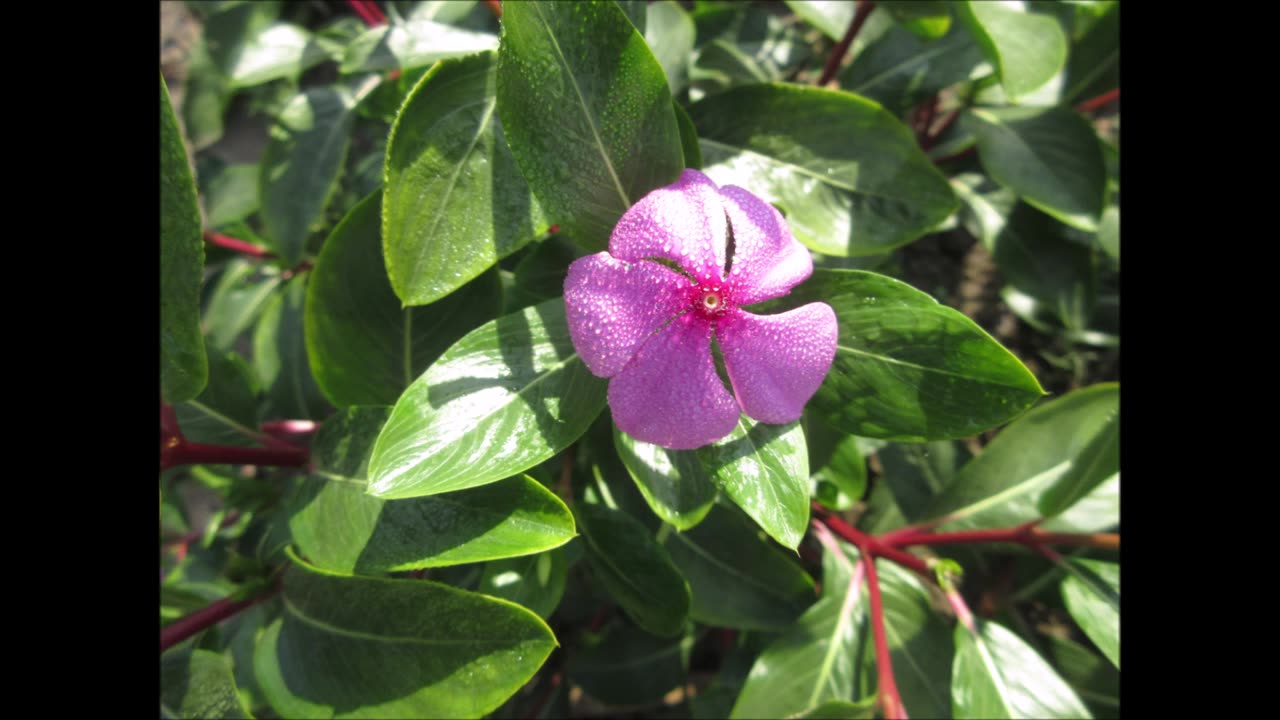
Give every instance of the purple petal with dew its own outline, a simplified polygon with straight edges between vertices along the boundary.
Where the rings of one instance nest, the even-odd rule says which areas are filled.
[[[692,312],[677,318],[642,346],[628,366],[610,381],[608,397],[614,421],[620,429],[636,439],[673,449],[690,449],[709,444],[724,437],[735,428],[739,417],[738,405],[716,373],[710,349],[711,329],[709,323]]]
[[[808,250],[795,239],[781,214],[770,204],[741,188],[734,186],[726,186],[719,189],[734,237],[734,248],[728,280],[735,288],[735,302],[741,305],[751,304],[785,295],[795,286],[809,277],[813,270],[812,258]]]
[[[686,169],[676,183],[652,191],[630,208],[619,221],[611,236],[609,251],[616,258],[635,262],[654,257],[667,259],[677,263],[700,283],[710,283],[722,279],[726,248],[726,221],[717,186],[706,176],[696,170]]]
[[[622,370],[640,345],[664,324],[687,306],[684,290],[689,280],[654,262],[630,263],[612,258],[608,253],[602,252],[576,259],[569,268],[564,287],[567,322],[573,344],[591,372],[600,377],[612,377]]]
[[[735,393],[743,411],[757,421],[776,424],[790,422],[799,418],[805,405],[821,384],[833,362],[837,341],[837,323],[833,309],[825,303],[811,303],[784,313],[764,316],[736,310],[717,324],[716,334]]]

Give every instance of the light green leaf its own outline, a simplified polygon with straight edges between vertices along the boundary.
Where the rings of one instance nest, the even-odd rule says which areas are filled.
[[[685,10],[673,0],[659,0],[646,5],[647,16],[644,32],[645,39],[664,71],[670,91],[674,96],[688,84],[688,68],[694,45],[696,31],[693,21]]]
[[[1045,490],[1038,503],[1039,511],[1046,517],[1052,517],[1067,510],[1110,478],[1118,476],[1120,470],[1119,449],[1120,418],[1118,406],[1115,412],[1073,460],[1070,468],[1051,486]]]
[[[422,18],[414,18],[407,21],[370,28],[348,46],[339,69],[344,74],[368,72],[381,72],[396,69],[410,69],[427,65],[440,60],[497,49],[498,41],[497,35]]]
[[[856,703],[845,700],[830,700],[796,715],[790,716],[792,718],[808,720],[870,720],[875,717],[879,706],[876,698],[872,697]]]
[[[996,623],[978,619],[975,633],[958,624],[955,629],[956,652],[952,674],[952,709],[957,717],[1010,718],[1087,718],[1092,717],[1078,697],[1045,660],[1015,634]]]
[[[1063,580],[1061,589],[1064,602],[1068,611],[1090,639],[1116,667],[1120,668],[1120,564],[1086,559],[1072,559],[1065,565],[1071,574]]]
[[[283,78],[295,78],[304,70],[326,59],[327,53],[308,31],[298,26],[286,23],[275,23],[250,36],[240,48],[229,68],[228,74],[232,87],[238,89],[250,87]]]
[[[952,26],[951,12],[947,2],[940,0],[896,0],[883,5],[889,14],[904,28],[923,39],[930,40],[944,36]]]
[[[743,415],[734,430],[727,436],[714,444],[700,448],[697,452],[713,482],[771,536],[784,546],[794,550],[802,539],[809,521],[808,455],[804,433],[798,422],[776,425],[759,423]]]
[[[614,442],[619,456],[649,506],[658,517],[680,530],[686,530],[698,524],[712,507],[716,497],[716,491],[695,450],[674,450],[637,440],[614,427]]]
[[[1063,69],[1067,55],[1067,41],[1059,22],[1052,16],[1033,13],[1021,8],[993,2],[967,1],[956,3],[957,12],[983,50],[987,57],[996,67],[1006,92],[1014,100],[1043,86]]]
[[[239,699],[229,663],[222,655],[206,650],[175,649],[162,655],[160,663],[160,713],[163,718],[215,719],[220,718],[252,718]]]
[[[258,167],[250,163],[221,166],[207,175],[201,170],[200,184],[204,191],[204,205],[206,213],[207,226],[211,229],[217,229],[242,221],[259,210],[258,182]]]
[[[856,2],[823,0],[785,0],[787,6],[803,20],[817,28],[830,39],[838,41],[843,37],[854,17],[856,10]]]

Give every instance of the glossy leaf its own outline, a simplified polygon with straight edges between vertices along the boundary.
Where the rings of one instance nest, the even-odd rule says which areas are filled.
[[[688,84],[688,67],[694,47],[696,31],[693,21],[682,7],[672,0],[660,0],[646,4],[646,21],[643,33],[646,41],[663,70],[671,93],[675,95]]]
[[[477,587],[479,592],[513,602],[529,609],[545,619],[557,608],[565,590],[568,565],[565,548],[561,547],[538,554],[492,561],[486,564]]]
[[[333,575],[295,560],[284,578],[283,617],[259,635],[254,661],[256,675],[273,709],[285,717],[480,717],[494,710],[532,677],[557,644],[551,630],[532,612],[508,602],[425,580],[394,580]]]
[[[636,624],[652,634],[667,637],[675,636],[684,628],[690,606],[690,589],[666,551],[641,524],[624,512],[597,504],[582,504],[575,507],[577,519],[586,543],[586,552],[595,576],[619,605]]]
[[[312,225],[320,216],[335,188],[347,152],[354,115],[355,100],[351,93],[341,87],[330,86],[311,89],[295,97],[286,104],[271,131],[271,140],[265,151],[261,165],[260,185],[262,214],[269,238],[278,254],[289,264],[294,265],[300,260]]]
[[[684,166],[679,132],[663,70],[637,30],[614,2],[540,2],[528,1],[504,6],[497,79],[497,111],[517,162],[545,211],[576,241],[592,251],[603,249],[616,222],[631,205],[655,188],[674,183]]]
[[[593,698],[611,705],[632,705],[660,702],[666,693],[685,684],[693,636],[658,638],[628,624],[615,622],[601,634],[585,633],[581,645],[567,662],[566,676]]]
[[[376,443],[370,465],[369,493],[388,499],[427,495],[474,487],[512,476],[548,459],[580,437],[605,405],[607,382],[591,374],[576,353],[568,332],[562,299],[554,299],[484,324],[454,344],[402,395]]]
[[[1067,55],[1067,41],[1060,25],[1054,17],[1030,12],[1020,7],[1011,7],[1001,3],[967,1],[956,3],[957,12],[998,72],[1005,91],[1014,100],[1043,86],[1063,69]]]
[[[391,405],[452,344],[481,324],[493,318],[499,310],[500,296],[496,273],[483,274],[439,302],[423,307],[403,307],[389,283],[383,261],[379,214],[381,194],[376,192],[352,209],[325,242],[311,275],[305,317],[308,359],[318,384],[330,401],[341,407],[357,405]]]
[[[1088,637],[1116,667],[1120,668],[1120,564],[1086,559],[1072,559],[1067,565],[1070,575],[1064,579],[1061,587],[1063,600],[1068,611]]]
[[[842,554],[838,561],[846,567],[839,582],[824,577],[823,597],[800,616],[787,632],[769,645],[754,663],[729,717],[734,718],[786,717],[804,712],[829,700],[847,700],[853,697],[855,669],[859,661],[858,649],[864,633],[862,618],[865,607],[862,590],[862,574],[853,569],[856,560]]]
[[[867,469],[866,460],[859,446],[858,438],[836,430],[824,421],[810,415],[803,418],[808,448],[811,487],[813,498],[828,508],[842,511],[849,509],[865,495],[867,487]]]
[[[370,28],[352,42],[347,48],[340,67],[341,73],[381,72],[397,69],[410,69],[427,65],[440,60],[497,49],[499,40],[496,35],[424,18],[414,18],[409,20]]]
[[[496,53],[489,52],[440,63],[430,70],[408,96],[392,129],[386,156],[386,186],[382,206],[382,233],[386,270],[396,294],[405,305],[424,305],[443,298],[546,231],[548,224],[515,163],[495,111]]]
[[[1119,385],[1101,384],[1073,392],[1039,406],[1004,429],[976,458],[961,469],[956,478],[932,503],[926,515],[947,530],[975,528],[1011,527],[1040,517],[1038,503],[1041,496],[1072,468],[1095,436],[1104,429],[1117,411],[1119,400]]]
[[[618,454],[649,506],[658,517],[680,530],[686,530],[698,524],[712,507],[716,497],[716,491],[695,450],[672,450],[637,440],[615,428],[614,439]]]
[[[1070,468],[1051,486],[1045,490],[1038,503],[1039,510],[1046,517],[1052,517],[1066,510],[1107,480],[1119,474],[1120,419],[1118,406],[1106,423],[1082,449],[1073,461]]]
[[[954,648],[951,629],[933,608],[927,591],[919,579],[910,572],[888,561],[877,561],[877,573],[882,595],[886,636],[897,686],[909,717],[949,718],[951,711],[947,688],[953,685],[951,667]],[[865,673],[874,674],[874,659],[869,649]]]
[[[1090,232],[1095,231],[1103,208],[1106,174],[1100,145],[1088,122],[1072,110],[1064,108],[1001,108],[971,110],[962,117],[961,128],[977,136],[979,156],[983,166],[994,179],[1018,193],[1024,200],[1069,225]]]
[[[163,718],[215,719],[220,718],[252,718],[240,701],[229,664],[222,655],[203,649],[190,650],[177,649],[160,656],[160,713]]]
[[[253,340],[254,351],[253,362],[256,373],[265,395],[264,416],[279,417],[315,419],[325,416],[329,409],[309,367],[304,334],[304,311],[309,275],[303,275],[288,282],[265,307],[255,330]]]
[[[266,27],[249,37],[240,48],[229,68],[228,75],[233,88],[246,88],[282,78],[295,78],[304,70],[326,59],[327,53],[308,31],[298,26],[286,23],[277,23]]]
[[[784,630],[814,601],[814,582],[794,560],[770,545],[746,517],[725,506],[717,505],[698,526],[686,532],[670,533],[663,542],[672,559],[688,582],[692,593],[691,618],[710,625],[743,629]]]
[[[853,256],[880,253],[918,238],[947,217],[957,205],[949,184],[922,152],[908,128],[877,104],[851,94],[788,84],[776,83],[737,87],[695,103],[688,110],[698,131],[706,174],[719,184],[735,184],[781,207],[796,238],[814,250],[831,255]]]
[[[798,422],[779,425],[759,423],[743,415],[734,430],[726,437],[697,451],[712,481],[779,543],[794,550],[804,535],[809,519],[809,465],[804,433]]]
[[[843,1],[835,2],[828,0],[785,0],[787,6],[803,20],[817,28],[830,39],[839,41],[845,33],[853,19],[856,11],[856,3]]]
[[[904,283],[885,276],[864,271],[819,269],[784,300],[787,307],[814,301],[828,302],[835,311],[839,327],[838,345],[832,369],[810,403],[810,408],[840,430],[860,436],[913,442],[966,437],[1009,421],[1044,394],[1034,376],[1011,354],[970,319]]]
[[[843,89],[878,101],[891,111],[900,115],[912,106],[955,84],[968,80],[983,60],[982,53],[968,32],[957,26],[944,36],[934,40],[923,40],[904,27],[892,27],[869,46],[838,76]],[[900,3],[889,3],[886,7],[893,8]]]
[[[366,494],[368,460],[375,440],[391,411],[387,408],[361,407],[340,412],[321,427],[312,443],[313,472],[299,488],[289,523],[296,544],[316,566],[341,574],[369,574],[477,562],[539,553],[566,543],[575,535],[573,517],[562,501],[540,484],[524,475],[479,488],[423,498],[387,501]]]
[[[976,619],[977,629],[973,633],[958,623],[955,629],[955,658],[952,673],[952,709],[957,717],[1010,718],[1085,718],[1092,717],[1078,697],[1045,660],[1015,634],[994,622]]]
[[[200,326],[200,291],[204,261],[204,251],[200,217],[193,177],[183,142],[169,98],[169,94],[162,76],[160,86],[160,284],[161,396],[171,404],[195,398],[206,385],[208,373],[204,344]]]

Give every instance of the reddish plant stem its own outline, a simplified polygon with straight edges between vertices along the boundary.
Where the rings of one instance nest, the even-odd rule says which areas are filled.
[[[281,420],[263,422],[260,427],[263,433],[273,438],[286,442],[313,434],[318,427],[317,422],[306,420]]]
[[[500,18],[502,17],[502,9],[500,0],[485,0],[485,3],[495,17]]]
[[[966,149],[950,155],[945,156],[941,158],[937,158],[933,160],[935,165],[940,165],[947,162],[960,159],[971,155],[975,153],[977,149],[976,144]]]
[[[250,256],[263,259],[277,258],[276,254],[257,245],[211,231],[205,231],[202,236],[210,244]]]
[[[162,654],[168,649],[207,628],[235,614],[276,594],[282,587],[281,583],[277,582],[264,592],[252,598],[236,601],[226,598],[216,601],[208,606],[176,621],[161,629],[160,650]]]
[[[882,543],[875,538],[853,528],[814,501],[812,505],[817,520],[837,535],[858,547],[863,553],[885,558],[914,571],[927,578],[933,578],[933,574],[924,560],[899,549]]]
[[[890,720],[908,717],[901,700],[892,668],[885,628],[883,605],[874,560],[874,555],[869,547],[862,551],[870,602],[870,612],[874,638],[878,681],[878,697],[886,718]]]
[[[173,407],[162,400],[160,407],[162,438],[162,443],[168,444],[175,440],[181,441],[183,437],[175,411]]]
[[[869,0],[860,0],[854,16],[845,34],[833,50],[825,66],[817,84],[820,87],[825,86],[834,77],[850,46],[871,12],[874,8],[876,3]]]
[[[610,612],[610,607],[607,603],[600,606],[594,615],[588,626],[588,630],[592,632],[597,632],[603,627],[609,616]]]
[[[899,548],[917,545],[939,545],[977,543],[1015,543],[1030,547],[1038,545],[1060,545],[1089,547],[1110,550],[1118,550],[1120,544],[1119,535],[1106,533],[1083,534],[1047,532],[1026,524],[1013,528],[962,531],[942,533],[916,532],[899,535],[895,537],[885,536],[880,538],[881,543]]]
[[[348,5],[365,23],[371,27],[377,24],[364,5],[360,0],[347,0]]]
[[[1077,105],[1077,109],[1082,112],[1093,112],[1119,99],[1120,91],[1119,87],[1082,102]]]
[[[183,465],[206,464],[221,464],[293,467],[305,467],[308,463],[308,453],[303,449],[291,446],[281,446],[265,448],[225,446],[180,441],[170,446],[161,448],[161,465],[162,469]]]
[[[974,617],[963,598],[954,587],[945,589],[945,595],[947,600],[956,616],[958,622],[971,633],[976,633],[976,629]]]
[[[373,26],[387,24],[387,19],[374,0],[363,0],[366,11],[373,20]]]

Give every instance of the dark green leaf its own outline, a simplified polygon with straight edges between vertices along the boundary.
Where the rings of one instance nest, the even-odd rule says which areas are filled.
[[[260,635],[254,660],[256,674],[272,707],[284,717],[479,717],[497,708],[535,674],[557,643],[550,629],[535,614],[509,602],[423,580],[396,580],[336,576],[296,561],[284,577],[284,616]]]
[[[1005,91],[1014,100],[1043,86],[1063,69],[1067,55],[1067,41],[1059,22],[1052,16],[1033,13],[1020,8],[1012,8],[1000,3],[964,1],[956,4],[957,12],[998,72]]]
[[[497,49],[499,40],[496,35],[422,18],[417,18],[404,22],[370,28],[348,46],[340,68],[341,73],[379,72],[396,69],[409,69],[424,66],[444,59]]]
[[[311,275],[305,318],[308,357],[318,385],[334,405],[391,405],[453,343],[498,312],[500,300],[496,272],[482,275],[439,302],[423,307],[402,307],[385,273],[379,225],[380,192],[358,203],[326,240]]]
[[[812,720],[870,720],[876,717],[876,712],[878,708],[878,700],[873,697],[856,703],[845,700],[831,700],[791,717],[799,719]]]
[[[981,52],[969,34],[959,26],[944,36],[932,41],[923,40],[902,27],[893,27],[868,46],[839,77],[842,89],[877,100],[893,113],[900,115],[913,105],[931,97],[946,87],[968,80],[983,58]]]
[[[777,637],[777,633],[757,632],[737,632],[733,642],[723,655],[719,669],[709,686],[699,692],[689,700],[690,715],[697,720],[721,720],[727,718],[756,659],[769,643]]]
[[[1067,569],[1071,574],[1062,581],[1062,596],[1067,609],[1085,633],[1116,667],[1120,668],[1120,564],[1086,559],[1076,559],[1068,562]]]
[[[554,299],[489,322],[458,341],[403,393],[378,440],[370,464],[370,493],[389,499],[427,495],[472,487],[509,477],[548,459],[580,437],[605,405],[607,382],[591,374],[576,353],[568,332],[562,299]]]
[[[961,443],[949,441],[938,441],[924,444],[909,444],[893,443],[880,450],[877,454],[882,467],[882,482],[888,487],[904,517],[909,523],[923,519],[933,498],[951,484],[957,472],[972,456]]]
[[[1119,77],[1120,11],[1118,2],[1101,2],[1096,5],[1102,14],[1072,46],[1067,66],[1066,90],[1063,98],[1068,104],[1089,98],[1119,87]]]
[[[327,53],[321,44],[316,41],[308,31],[298,26],[286,23],[276,23],[265,28],[250,37],[245,41],[228,70],[228,75],[233,88],[246,88],[282,78],[295,78],[304,70],[326,59]]]
[[[970,436],[1010,420],[1044,394],[1033,375],[1011,354],[970,319],[901,281],[866,271],[820,269],[786,298],[787,306],[822,300],[834,308],[839,326],[838,346],[832,369],[809,406],[838,429],[861,436],[914,442]]]
[[[1099,141],[1086,120],[1070,108],[1049,108],[972,109],[962,117],[961,128],[976,135],[981,163],[994,179],[1018,193],[1024,200],[1069,225],[1090,232],[1095,231],[1103,208],[1106,179],[1106,172]]]
[[[734,430],[725,438],[697,451],[714,483],[779,543],[794,550],[804,535],[809,519],[809,465],[804,433],[798,422],[776,425],[759,423],[743,415]]]
[[[1037,507],[1040,497],[1080,460],[1082,452],[1118,411],[1119,385],[1103,384],[1075,391],[1037,407],[1004,429],[976,458],[961,469],[956,478],[932,503],[925,515],[949,530],[976,528],[1009,527],[1041,517]],[[1108,517],[1092,518],[1097,530],[1113,524]]]
[[[1048,640],[1056,668],[1096,717],[1105,718],[1119,718],[1119,695],[1120,675],[1118,669],[1097,654],[1074,642],[1050,636]]]
[[[477,588],[479,592],[508,600],[530,609],[546,620],[557,607],[565,590],[568,565],[565,549],[561,547],[538,554],[492,561],[486,564]]]
[[[730,718],[785,717],[801,713],[830,700],[847,700],[853,696],[855,669],[859,662],[858,650],[863,631],[864,603],[861,590],[862,572],[852,569],[857,560],[842,553],[837,560],[846,567],[841,581],[824,577],[823,597],[800,617],[787,632],[770,644],[755,662],[730,714]]]
[[[904,28],[925,40],[937,39],[947,34],[952,25],[951,13],[947,2],[940,0],[898,0],[884,4],[885,10]],[[859,55],[857,60],[861,62],[863,56]]]
[[[175,406],[175,411],[184,436],[192,442],[227,445],[251,445],[260,435],[257,430],[257,413],[258,391],[252,370],[243,359],[233,352],[223,353],[210,347],[207,362],[210,382],[197,398]]]
[[[1008,188],[999,185],[980,173],[963,173],[950,179],[953,189],[961,202],[960,221],[968,232],[983,243],[989,251],[994,248],[998,237],[1005,229],[1018,200],[1017,194]]]
[[[308,362],[304,333],[304,306],[307,294],[308,275],[305,274],[290,281],[264,309],[254,332],[254,366],[265,395],[264,415],[268,417],[303,418],[315,419],[324,416],[329,409],[313,377]]]
[[[252,718],[239,699],[229,664],[223,656],[207,650],[174,650],[163,655],[160,662],[161,716],[167,718]]]
[[[204,250],[196,191],[184,144],[170,102],[167,88],[161,76],[160,91],[160,136],[161,158],[160,176],[161,304],[160,308],[161,388],[163,398],[172,404],[195,398],[206,385],[208,373],[203,339],[200,327],[200,296],[204,259]]]
[[[662,69],[633,25],[614,2],[529,2],[505,5],[497,81],[498,112],[516,160],[545,210],[576,241],[591,250],[603,249],[616,222],[631,205],[653,189],[675,182],[684,166],[678,128]]]
[[[888,561],[876,561],[877,573],[881,588],[886,635],[897,686],[909,717],[951,718],[950,700],[946,689],[952,686],[951,667],[954,648],[951,629],[933,608],[927,591],[918,578],[910,572]],[[866,672],[873,672],[874,661],[868,650]]]
[[[848,93],[776,83],[738,87],[697,102],[688,109],[698,132],[706,172],[717,184],[736,184],[781,207],[796,238],[817,251],[838,256],[864,255],[882,252],[920,237],[948,216],[956,208],[956,199],[947,181],[920,150],[910,130],[876,103]]]
[[[256,165],[247,163],[219,167],[207,177],[201,172],[200,183],[204,191],[204,203],[207,226],[211,229],[217,229],[243,220],[257,211],[259,207],[258,184],[258,170]]]
[[[696,31],[693,21],[682,7],[672,0],[659,0],[648,4],[644,36],[655,57],[663,69],[672,95],[676,95],[688,82],[688,67],[694,46]]]
[[[539,243],[524,256],[514,269],[514,280],[517,287],[535,296],[540,301],[562,296],[569,265],[584,254],[580,248],[559,235],[554,235]]]
[[[1002,231],[995,237],[991,249],[999,271],[1010,285],[1043,305],[1062,326],[1075,330],[1084,330],[1089,327],[1097,301],[1098,283],[1095,253],[1092,248],[1069,240],[1065,235],[1068,229],[1047,215],[1024,203],[1019,203],[1010,215]]]
[[[282,2],[227,2],[213,3],[204,20],[203,34],[211,60],[224,76],[229,76],[243,53],[247,39],[257,37],[277,19],[282,9]]]
[[[677,103],[673,103],[673,108],[675,112],[680,133],[685,165],[689,168],[698,169],[702,167],[701,151],[697,136],[696,130],[686,110]]]
[[[396,120],[387,148],[386,185],[382,209],[383,249],[392,286],[405,305],[423,305],[441,299],[547,230],[548,225],[513,159],[495,114],[495,53],[487,52],[440,63],[428,72],[410,94]]]
[[[1045,660],[1015,634],[996,623],[978,619],[975,633],[958,624],[955,629],[955,658],[952,673],[952,709],[957,717],[1010,718],[1084,718],[1092,717],[1078,697]]]
[[[813,497],[826,507],[841,511],[849,509],[865,495],[867,483],[867,469],[865,459],[858,446],[858,439],[854,436],[838,432],[830,427],[826,422],[816,418],[809,418],[806,424],[806,440],[809,450],[809,463]]]
[[[692,595],[690,617],[710,625],[746,629],[786,629],[814,600],[814,582],[796,562],[772,546],[746,518],[730,508],[718,504],[698,526],[686,532],[669,534],[663,543],[674,562],[689,583]]]
[[[368,459],[375,439],[390,413],[388,408],[362,407],[341,412],[323,425],[312,443],[313,473],[300,487],[289,523],[297,545],[315,565],[333,572],[366,574],[477,562],[538,553],[562,545],[574,536],[574,523],[568,508],[552,493],[527,476],[515,477],[479,488],[423,498],[387,501],[366,494]]]
[[[1070,468],[1051,486],[1045,490],[1038,503],[1039,511],[1046,517],[1053,517],[1068,509],[1104,482],[1119,473],[1119,434],[1120,428],[1119,407],[1106,423],[1082,449],[1073,461]]]
[[[223,351],[231,350],[239,336],[253,324],[273,297],[282,280],[279,274],[263,275],[261,262],[240,257],[236,257],[227,262],[212,289],[203,317],[203,324],[207,334],[206,340],[213,348]]]
[[[625,623],[614,623],[601,634],[585,633],[582,643],[568,661],[566,671],[568,678],[596,700],[613,705],[633,705],[661,701],[665,694],[685,683],[690,651],[693,644],[693,636],[658,638]]]
[[[712,507],[716,497],[716,487],[711,482],[695,450],[672,450],[637,440],[615,428],[614,439],[618,455],[650,507],[659,518],[681,530],[686,530],[698,524]]]
[[[648,632],[665,637],[676,636],[684,628],[690,605],[690,589],[664,548],[656,542],[643,525],[624,512],[597,504],[580,504],[575,507],[577,520],[586,543],[587,556],[596,577],[632,620]]]
[[[646,33],[648,15],[647,10],[648,0],[616,0],[616,4],[621,8],[628,19],[642,36]]]
[[[215,143],[222,137],[224,115],[232,94],[229,82],[212,60],[208,51],[208,40],[202,36],[192,47],[184,87],[184,97],[181,110],[184,126],[193,149],[199,151]]]
[[[262,213],[269,237],[276,251],[291,265],[299,263],[312,224],[318,220],[337,184],[349,143],[354,114],[355,98],[342,87],[331,86],[311,89],[289,101],[271,131],[272,139],[265,151],[261,165],[260,186]]]

